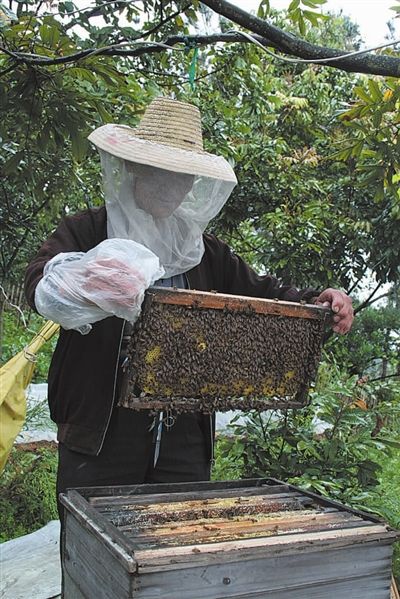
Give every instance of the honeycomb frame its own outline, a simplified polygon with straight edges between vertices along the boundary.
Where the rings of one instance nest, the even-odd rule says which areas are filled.
[[[309,389],[313,382],[317,371],[325,329],[331,313],[328,308],[309,304],[196,291],[153,287],[146,292],[141,316],[135,326],[129,346],[126,390],[118,405],[134,409],[214,412],[212,411],[282,409],[303,407],[307,402]]]

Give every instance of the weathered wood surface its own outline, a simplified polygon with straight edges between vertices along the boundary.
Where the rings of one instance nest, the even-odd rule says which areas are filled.
[[[153,287],[148,290],[146,294],[153,302],[190,307],[222,310],[226,309],[234,311],[244,311],[250,309],[259,314],[267,314],[299,318],[316,319],[323,319],[331,313],[330,309],[312,304],[307,304],[292,302],[281,300],[275,300],[228,294],[198,291],[194,290],[171,289],[160,287]]]
[[[356,511],[272,479],[241,481],[238,489],[231,483],[195,483],[198,489],[191,489],[190,483],[126,487],[128,495],[124,496],[124,486],[113,489],[83,489],[87,501],[76,492],[70,492],[64,502],[68,513],[63,562],[67,575],[64,599],[297,599],[390,599],[392,544],[398,534],[383,523]],[[126,516],[132,520],[128,525],[116,527],[112,521],[123,522]],[[231,513],[232,508],[249,508],[249,513]],[[258,511],[261,506],[275,507],[275,511]],[[294,501],[298,509],[287,508]]]
[[[268,477],[269,478],[253,478],[225,481],[205,481],[173,483],[152,483],[129,485],[103,486],[89,487],[78,487],[74,490],[89,501],[91,501],[95,498],[104,498],[102,497],[114,498],[121,496],[127,497],[148,495],[153,494],[162,494],[164,495],[174,493],[183,493],[187,494],[195,492],[210,492],[230,490],[242,489],[243,494],[249,486],[258,488],[265,487],[273,493],[275,492],[274,487],[279,487],[279,492],[285,492],[290,488],[298,492],[299,489],[282,481]],[[301,490],[302,493],[307,494],[307,493]]]
[[[61,599],[61,595],[56,594],[60,586],[61,576],[59,570],[59,553],[58,542],[59,534],[58,523],[54,521],[42,529],[24,537],[20,537],[2,545],[0,564],[1,579],[0,586],[0,596],[5,599],[57,599]],[[343,594],[339,587],[331,599],[351,599],[359,596],[363,592],[363,599],[369,595],[364,592],[367,584],[367,593],[376,592],[376,597],[387,597],[383,581],[381,589],[370,576],[365,580],[354,579],[358,586]],[[72,599],[88,599],[82,593],[79,587],[69,575],[64,572]],[[323,583],[314,589],[307,590],[306,598],[316,596],[321,599],[320,588],[327,592],[327,585]],[[304,592],[304,588],[296,591],[290,590],[281,593],[278,599],[284,599],[288,596],[302,599],[299,592]],[[398,591],[392,578],[390,599],[400,599]],[[208,572],[201,579],[201,585],[206,587],[209,593],[208,583],[205,579],[210,577]],[[331,559],[336,562],[335,554],[325,554],[326,560]],[[267,597],[266,592],[262,591],[257,597]],[[132,597],[140,599],[135,592]],[[257,595],[252,594],[249,598],[254,599]],[[164,576],[161,571],[161,585]],[[116,599],[126,599],[120,596]],[[201,573],[206,569],[202,567]],[[235,581],[230,583],[235,586]],[[358,571],[354,573],[361,575]],[[209,563],[205,566],[213,565]]]
[[[342,504],[336,501],[317,494],[309,490],[305,490],[272,477],[253,478],[225,481],[206,481],[171,483],[159,483],[113,486],[84,487],[75,489],[81,496],[91,503],[97,501],[107,501],[112,502],[122,497],[122,504],[126,496],[128,502],[137,498],[153,495],[155,501],[168,497],[168,501],[174,501],[176,497],[178,501],[189,500],[204,497],[220,497],[238,495],[246,495],[247,489],[254,488],[256,496],[259,492],[267,496],[277,493],[285,493],[289,491],[311,498],[316,506],[325,511],[329,510],[342,511],[356,515],[371,522],[382,523],[382,518],[377,516]]]
[[[94,497],[89,497],[89,504],[99,509],[105,506],[112,506],[116,508],[126,505],[145,504],[154,504],[160,502],[167,503],[199,500],[199,490],[188,490],[180,492],[167,493],[144,493],[136,496],[121,494],[114,496],[103,495]],[[287,485],[280,484],[278,485],[268,485],[267,492],[265,486],[256,486],[227,488],[221,488],[217,487],[210,490],[202,490],[201,495],[201,500],[212,499],[218,499],[232,497],[250,497],[271,495],[275,498],[286,497],[290,495],[294,497],[305,496],[297,491],[291,491]]]
[[[82,591],[78,585],[78,582],[70,575],[68,570],[64,567],[64,597],[60,596],[61,599],[88,599],[86,595],[84,595]],[[72,573],[75,575],[75,572]]]
[[[116,510],[114,506],[100,508],[100,512],[104,514],[113,524],[119,527],[131,524],[142,524],[150,526],[154,524],[163,523],[170,521],[182,522],[194,519],[223,517],[230,518],[241,515],[249,515],[268,514],[287,511],[300,510],[313,504],[310,498],[293,494],[282,497],[275,496],[269,497],[235,497],[219,499],[206,499],[177,502],[168,502],[149,504],[138,503],[120,506]]]
[[[139,564],[171,561],[171,563],[194,561],[202,554],[206,555],[213,554],[213,559],[218,554],[222,555],[219,559],[223,561],[228,554],[237,552],[250,553],[255,556],[259,550],[263,554],[278,553],[280,549],[293,547],[299,550],[317,543],[319,547],[324,546],[343,546],[376,541],[384,541],[388,532],[386,527],[381,525],[373,525],[365,527],[354,527],[342,530],[332,530],[272,536],[265,538],[255,538],[203,544],[194,544],[177,547],[164,547],[156,549],[139,550],[134,553]]]
[[[302,518],[297,518],[289,512],[286,517],[264,518],[260,517],[251,519],[238,518],[233,521],[228,521],[221,519],[207,519],[186,522],[184,526],[178,526],[173,523],[151,527],[138,528],[130,526],[120,528],[126,535],[134,541],[137,549],[156,547],[187,545],[192,544],[195,538],[197,544],[220,542],[238,539],[274,536],[290,534],[294,531],[301,533],[350,528],[356,526],[371,526],[368,523],[350,515],[340,514],[334,520],[330,514],[318,514],[310,518],[310,522],[304,520],[304,512]]]
[[[119,559],[118,553],[111,552],[108,544],[102,543],[101,539],[92,534],[90,530],[70,514],[67,514],[65,539],[63,541],[63,568],[78,587],[83,596],[89,599],[110,599],[110,597],[131,597],[136,580],[126,568],[126,561]],[[74,595],[67,588],[66,599],[75,599]]]
[[[152,568],[148,576],[146,566],[141,571],[141,578],[139,599],[154,599],[159,596],[165,599],[218,599],[224,597],[238,598],[263,597],[281,599],[293,598],[304,599],[311,597],[322,599],[389,599],[391,552],[391,546],[380,546],[376,543],[344,548],[337,550],[324,550],[311,554],[305,553],[286,556],[279,555],[243,561],[238,554],[236,561],[225,563],[211,560],[206,564],[188,569],[158,571]]]
[[[332,508],[354,514],[368,521],[378,523],[384,523],[382,518],[368,512],[364,512],[361,510],[353,508],[326,497],[319,495],[309,490],[301,489],[289,483],[285,483],[288,488],[294,492],[298,491],[303,495],[309,497],[314,500],[315,504],[320,506]],[[262,479],[267,485],[280,484],[284,484],[278,479],[270,477],[266,479]],[[400,530],[399,535],[400,537]]]
[[[115,558],[121,562],[126,570],[132,572],[137,570],[137,564],[133,556],[134,548],[128,539],[100,513],[93,509],[85,499],[75,490],[71,490],[66,494],[60,494],[60,503],[66,508],[65,515],[71,526],[74,521],[80,524],[83,530],[87,530],[90,535],[98,543],[106,548]]]

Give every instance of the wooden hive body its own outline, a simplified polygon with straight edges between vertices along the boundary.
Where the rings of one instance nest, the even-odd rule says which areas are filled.
[[[398,534],[377,519],[272,479],[255,479],[218,483],[190,483],[77,489],[61,496],[66,516],[62,553],[64,576],[64,599],[225,599],[336,599],[343,597],[354,599],[390,599],[392,545]]]
[[[141,317],[136,326],[129,351],[130,359],[127,375],[127,391],[120,402],[122,406],[135,409],[174,409],[178,411],[206,411],[238,409],[259,409],[301,407],[305,405],[309,388],[315,376],[319,360],[325,324],[330,312],[326,308],[290,302],[193,291],[153,288],[147,292]]]

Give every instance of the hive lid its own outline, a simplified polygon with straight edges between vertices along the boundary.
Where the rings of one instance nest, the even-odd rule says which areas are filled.
[[[215,411],[301,407],[306,404],[309,388],[316,375],[326,323],[331,311],[324,307],[299,303],[205,292],[158,288],[152,288],[146,294],[141,317],[136,326],[128,352],[130,361],[128,366],[126,392],[120,400],[120,406],[136,409],[161,409],[172,408],[178,411]]]

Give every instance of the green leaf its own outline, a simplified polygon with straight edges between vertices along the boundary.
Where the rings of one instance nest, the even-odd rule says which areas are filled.
[[[358,157],[360,156],[364,146],[364,140],[360,140],[360,141],[356,143],[353,147],[352,152],[352,156],[356,158],[360,158]]]
[[[301,13],[298,19],[299,30],[302,35],[305,35],[306,33],[306,24],[302,14]]]
[[[392,176],[392,183],[395,184],[399,182],[400,182],[400,173],[397,173]]]
[[[319,20],[323,15],[318,14],[320,13],[315,13],[310,11],[304,10],[303,13],[304,17],[314,26],[318,26],[319,24]]]
[[[39,28],[39,31],[40,37],[43,43],[47,45],[48,44],[49,36],[49,27],[46,25],[42,24]]]
[[[64,6],[67,13],[70,13],[76,10],[76,8],[73,2],[69,1],[65,1],[67,2],[64,2]]]
[[[377,129],[380,127],[382,120],[383,116],[382,112],[378,110],[377,112],[373,113],[372,117],[372,121],[375,128]]]
[[[260,18],[264,18],[264,19],[269,15],[270,11],[270,1],[268,0],[262,0],[259,5],[257,12],[257,16]]]
[[[64,14],[69,14],[75,11],[76,9],[75,5],[71,1],[67,0],[69,1],[61,2],[59,3],[58,8],[62,16],[66,15]]]
[[[354,91],[357,95],[359,97],[365,102],[368,104],[370,104],[372,103],[372,99],[371,98],[367,93],[364,88],[360,86],[356,86],[354,89]]]
[[[175,22],[178,27],[180,28],[184,27],[184,22],[181,16],[179,15],[178,14],[175,18]]]
[[[300,0],[292,0],[288,8],[288,12],[293,12],[298,8],[300,4]]]
[[[331,159],[336,160],[342,161],[346,161],[352,156],[353,148],[355,146],[350,146],[346,148],[344,148],[344,149],[337,152],[336,152],[330,156]]]
[[[369,79],[368,82],[368,86],[372,99],[376,102],[381,102],[382,100],[382,93],[378,84],[374,79]]]
[[[86,68],[72,66],[74,67],[68,67],[66,71],[67,74],[71,76],[75,79],[81,79],[89,82],[95,84],[97,80],[96,77],[93,72]]]
[[[57,25],[53,25],[42,24],[39,29],[41,40],[45,46],[53,48],[56,47],[60,38],[60,33]]]
[[[110,112],[106,109],[102,103],[103,102],[92,102],[95,107],[97,111],[103,122],[111,122],[112,120],[112,116]]]
[[[327,0],[302,0],[302,4],[311,8],[318,8],[321,4],[325,4]]]
[[[72,153],[75,159],[79,162],[83,160],[87,154],[88,144],[86,137],[83,137],[80,133],[76,131],[70,130],[71,145]]]
[[[92,63],[90,63],[93,70],[95,72],[103,79],[105,83],[111,86],[117,83],[117,84],[121,82],[122,78],[121,74],[114,67],[104,63],[99,63],[95,61]]]

